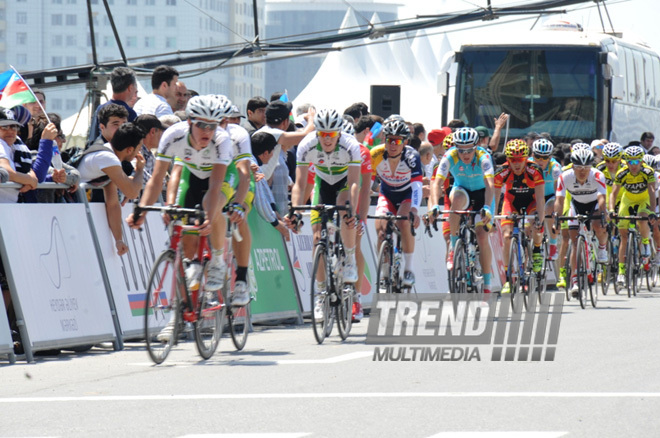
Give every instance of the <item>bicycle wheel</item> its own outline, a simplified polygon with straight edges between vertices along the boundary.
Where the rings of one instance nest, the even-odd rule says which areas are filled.
[[[536,273],[533,272],[533,257],[532,250],[533,246],[532,246],[531,242],[527,245],[524,257],[525,258],[524,265],[524,270],[525,274],[524,277],[525,283],[523,287],[521,288],[521,292],[525,309],[529,311],[530,302],[532,293],[536,293]]]
[[[626,259],[627,263],[626,274],[626,285],[628,297],[636,296],[637,291],[636,264],[636,238],[634,233],[629,233],[626,251]]]
[[[250,327],[251,315],[251,302],[250,302],[244,306],[236,307],[230,307],[227,313],[229,324],[231,338],[236,350],[241,351],[246,344]]]
[[[543,264],[542,268],[540,272],[536,274],[537,280],[537,296],[539,305],[543,304],[543,299],[545,295],[547,288],[547,276],[549,268],[551,269],[550,265],[552,261],[548,259],[549,254],[549,250],[548,243],[547,239],[544,237],[541,247],[542,254],[543,258]]]
[[[225,303],[228,302],[221,291],[207,291],[206,285],[208,266],[208,261],[204,266],[199,283],[200,285],[198,294],[197,313],[197,320],[194,325],[194,329],[196,345],[198,352],[203,359],[209,359],[215,352],[222,336],[226,311]],[[223,289],[226,289],[226,280]],[[220,299],[222,297],[226,299]]]
[[[162,363],[167,357],[172,347],[176,342],[181,318],[180,311],[180,305],[181,301],[177,285],[177,276],[175,264],[175,253],[171,250],[162,252],[155,262],[150,273],[149,280],[145,297],[144,320],[146,347],[149,355],[156,365]]]
[[[573,246],[572,241],[569,240],[566,254],[566,258],[564,263],[564,267],[566,272],[567,279],[565,289],[566,301],[570,301],[571,297],[570,289],[572,281],[572,272],[571,265],[570,261],[572,256]]]
[[[464,244],[462,239],[458,239],[455,244],[454,249],[454,256],[453,263],[450,286],[450,293],[467,293],[468,286],[467,279],[467,265],[466,254]]]
[[[609,238],[607,241],[606,247],[608,255],[608,262],[602,265],[600,280],[602,290],[604,296],[607,295],[611,281],[611,273],[613,253],[612,246],[612,242]],[[616,278],[614,278],[614,283],[616,283]]]
[[[577,244],[575,249],[577,252],[577,258],[576,269],[578,289],[578,298],[582,309],[586,309],[587,300],[587,296],[589,292],[590,286],[588,277],[589,273],[587,269],[587,255],[588,247],[586,241],[583,236],[578,236]]]
[[[589,283],[589,297],[593,308],[597,307],[598,297],[598,286],[599,284],[598,279],[599,273],[602,279],[602,268],[603,264],[599,264],[597,261],[596,247],[597,249],[599,244],[596,239],[594,239],[590,248],[589,255],[589,263],[590,271],[588,279]]]
[[[377,278],[376,283],[378,287],[378,293],[393,293],[392,286],[392,247],[388,241],[383,241],[380,246],[378,259],[377,272]]]
[[[610,262],[610,280],[614,287],[615,294],[619,295],[621,291],[621,287],[619,285],[617,281],[617,277],[619,270],[619,263],[618,265],[619,257],[619,253],[620,239],[617,233],[614,238],[608,241],[612,244],[612,250]]]
[[[320,345],[329,333],[328,328],[331,332],[331,325],[332,321],[330,315],[331,313],[329,295],[330,289],[330,281],[328,281],[331,272],[326,272],[326,278],[324,288],[326,289],[318,290],[316,280],[319,269],[326,270],[326,247],[322,244],[317,244],[314,253],[314,259],[312,271],[311,286],[311,316],[313,329],[315,338]],[[321,310],[320,315],[316,315],[315,308],[317,294],[320,298],[321,302],[320,306]]]
[[[520,298],[519,295],[521,283],[521,265],[518,251],[519,249],[518,236],[513,236],[511,239],[507,279],[508,283],[509,281],[512,307],[514,312],[517,312],[521,310],[519,303]]]
[[[345,340],[348,336],[351,330],[352,324],[352,319],[353,297],[355,292],[354,285],[350,284],[343,284],[340,290],[339,303],[336,310],[337,316],[337,326],[341,339]]]

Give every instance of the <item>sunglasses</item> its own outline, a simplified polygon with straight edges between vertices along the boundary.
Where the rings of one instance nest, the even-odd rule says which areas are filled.
[[[476,148],[474,147],[470,147],[472,148],[457,148],[457,152],[460,154],[468,154],[475,151]]]
[[[193,120],[192,123],[202,130],[214,130],[218,127],[218,123],[211,123],[205,122],[198,120]]]
[[[620,158],[604,158],[604,161],[607,163],[618,163],[620,160]]]
[[[535,154],[533,155],[536,160],[549,160],[550,158],[550,156],[548,155],[541,155]]]
[[[14,130],[18,131],[20,127],[17,125],[11,125],[7,126],[0,126],[0,129],[5,130]]]
[[[638,165],[640,164],[640,160],[639,159],[635,159],[633,160],[629,160],[627,161],[628,165]]]
[[[336,138],[341,133],[338,131],[317,131],[317,137],[322,138]]]
[[[400,137],[386,137],[386,143],[389,144],[393,143],[396,145],[401,145],[404,141],[404,139]]]
[[[517,157],[513,158],[507,158],[507,160],[511,163],[522,163],[526,161],[528,159],[525,157]]]

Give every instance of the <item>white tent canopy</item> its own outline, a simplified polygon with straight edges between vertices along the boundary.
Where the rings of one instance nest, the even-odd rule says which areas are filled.
[[[440,127],[441,100],[437,93],[436,78],[440,61],[446,50],[450,49],[445,36],[440,47],[435,47],[424,31],[419,31],[412,40],[400,34],[393,34],[387,41],[377,40],[364,40],[364,45],[329,53],[319,70],[307,86],[293,101],[295,107],[309,102],[318,108],[332,108],[342,111],[355,102],[370,102],[370,85],[399,85],[401,89],[401,114],[407,121],[423,123],[428,130]],[[349,8],[341,27],[355,26],[356,20],[353,12]],[[378,17],[375,13],[371,23],[378,24]]]

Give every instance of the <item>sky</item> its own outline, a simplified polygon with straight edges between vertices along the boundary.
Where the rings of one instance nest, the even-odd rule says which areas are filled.
[[[644,41],[656,51],[660,51],[660,32],[657,31],[660,17],[660,2],[656,0],[608,0],[606,4],[616,31],[624,33],[624,39],[631,38],[640,41]],[[399,15],[403,18],[424,14],[444,13],[454,11],[472,10],[487,5],[487,0],[380,0],[402,5]],[[585,28],[590,28],[602,29],[598,11],[593,2],[585,2],[584,5],[574,6],[568,9],[583,8],[565,15],[552,15],[553,18],[557,17],[580,23]],[[535,17],[517,23],[501,24],[495,24],[495,28],[518,29],[529,29],[535,20]],[[457,49],[469,31],[447,32],[452,48]],[[510,0],[491,0],[493,7],[499,7],[524,4],[530,4],[532,0],[523,2]],[[601,6],[606,25],[609,23]],[[497,20],[489,23],[497,23],[505,20]]]

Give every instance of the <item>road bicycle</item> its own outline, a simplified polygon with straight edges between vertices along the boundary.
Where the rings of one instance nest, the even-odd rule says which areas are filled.
[[[412,236],[416,235],[414,228],[412,211],[408,216],[399,216],[391,214],[383,215],[368,215],[366,218],[386,221],[385,235],[379,247],[378,253],[377,272],[376,284],[378,285],[378,293],[400,293],[405,291],[409,292],[411,288],[403,286],[402,282],[403,278],[403,271],[402,267],[403,251],[401,243],[401,233],[396,224],[396,221],[409,220]]]
[[[320,344],[331,334],[335,318],[337,321],[337,326],[341,339],[345,340],[349,335],[352,325],[352,312],[355,289],[353,284],[344,283],[343,276],[343,269],[345,262],[345,252],[340,233],[340,211],[347,211],[346,218],[350,217],[350,205],[347,201],[346,206],[341,206],[320,204],[312,206],[289,206],[289,217],[296,218],[295,211],[318,211],[321,221],[320,241],[315,245],[311,281],[311,314],[313,330],[316,341]],[[316,305],[315,301],[317,296],[322,300],[322,319],[317,318],[314,311]],[[324,289],[319,290],[317,284],[317,275],[321,269],[324,273]],[[293,224],[297,228],[302,225],[302,221],[295,219]]]
[[[615,216],[611,217],[615,223],[624,220],[629,220],[628,231],[628,240],[626,248],[625,256],[626,270],[625,281],[628,297],[637,296],[642,278],[642,273],[645,269],[642,265],[642,258],[640,250],[641,242],[641,236],[636,225],[638,221],[648,220],[648,217],[638,216]]]
[[[617,296],[620,292],[620,288],[617,282],[618,266],[618,258],[620,242],[620,236],[617,228],[612,221],[607,224],[608,238],[607,245],[608,261],[603,267],[601,275],[601,287],[604,295],[608,294],[610,285],[612,285],[615,293]]]

